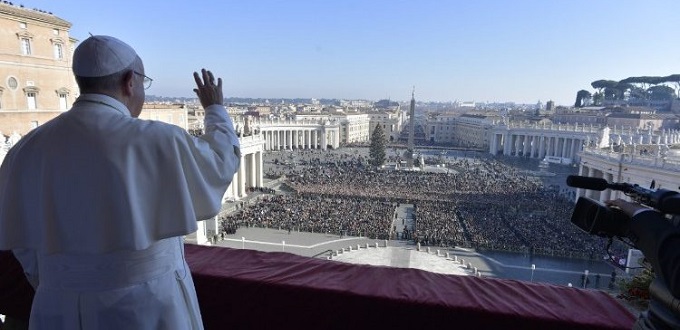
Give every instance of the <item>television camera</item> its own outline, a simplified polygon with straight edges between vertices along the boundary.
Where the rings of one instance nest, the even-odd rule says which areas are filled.
[[[566,180],[567,186],[599,191],[609,189],[622,192],[636,202],[654,209],[665,214],[680,215],[680,192],[663,189],[653,190],[642,187],[636,184],[620,183],[610,183],[603,179],[581,176],[569,175]],[[570,221],[587,233],[604,237],[629,237],[630,220],[621,210],[608,207],[604,203],[585,197],[579,197]]]
[[[601,202],[587,197],[580,197],[577,201],[570,221],[584,231],[590,234],[612,239],[616,237],[620,239],[627,239],[634,242],[636,234],[631,231],[631,218],[618,208],[612,208]],[[610,183],[604,179],[569,175],[566,180],[567,186],[591,190],[602,191],[609,189],[623,192],[633,201],[658,211],[667,218],[671,216],[676,217],[680,216],[680,192],[663,189],[653,190],[654,182],[651,188],[647,189],[636,184],[620,183]],[[674,283],[680,279],[667,276],[656,276],[649,288],[650,296],[649,309],[641,314],[634,328],[639,329],[680,329],[680,300],[676,293],[675,297],[669,289],[670,280]],[[659,271],[659,261],[656,255],[645,255],[655,271]]]

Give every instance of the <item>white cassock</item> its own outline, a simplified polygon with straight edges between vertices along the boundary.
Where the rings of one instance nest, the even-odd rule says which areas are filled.
[[[36,291],[29,324],[32,329],[202,329],[202,324],[192,278],[184,258],[182,236],[197,230],[196,221],[213,217],[219,212],[223,195],[240,163],[239,142],[224,106],[213,105],[206,108],[205,135],[196,138],[174,125],[132,118],[123,104],[107,96],[95,94],[82,94],[70,110],[30,132],[10,150],[0,169],[0,249],[14,251]]]

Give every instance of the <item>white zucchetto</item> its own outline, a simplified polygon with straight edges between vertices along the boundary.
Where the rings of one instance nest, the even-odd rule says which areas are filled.
[[[83,41],[74,51],[72,68],[75,76],[84,77],[101,77],[113,74],[121,71],[127,68],[134,62],[137,57],[135,50],[131,47],[118,39],[108,36],[99,35],[92,36]]]

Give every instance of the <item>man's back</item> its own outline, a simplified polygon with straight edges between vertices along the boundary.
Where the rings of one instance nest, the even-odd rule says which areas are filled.
[[[14,207],[2,211],[7,216],[26,220],[17,225],[16,234],[7,233],[5,239],[12,241],[15,246],[38,247],[47,253],[97,253],[123,249],[144,249],[154,240],[182,235],[196,230],[196,220],[213,216],[219,210],[221,195],[226,187],[214,187],[212,182],[229,182],[220,176],[229,176],[228,170],[218,171],[219,157],[204,157],[208,142],[202,143],[177,127],[159,122],[139,120],[125,115],[114,107],[93,102],[86,95],[69,111],[33,131],[12,149],[3,170],[12,173],[1,178],[10,182],[3,185],[19,189],[4,195],[5,203]],[[115,107],[116,102],[104,99]]]

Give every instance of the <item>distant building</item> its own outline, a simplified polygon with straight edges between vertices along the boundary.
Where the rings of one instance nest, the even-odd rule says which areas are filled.
[[[476,108],[476,104],[475,101],[468,101],[464,102],[460,102],[459,107],[466,110],[472,110]]]
[[[189,129],[188,107],[183,104],[144,104],[142,111],[138,118],[143,119],[160,121],[178,126],[188,131]]]
[[[404,127],[406,120],[406,115],[400,109],[398,105],[394,110],[385,110],[368,113],[369,119],[369,135],[370,137],[378,124],[383,128],[387,141],[394,142],[398,140],[400,134]]]
[[[272,107],[270,106],[265,106],[257,105],[255,106],[249,106],[246,113],[248,115],[256,117],[265,116],[269,116],[272,112]]]
[[[654,114],[626,113],[612,113],[607,116],[607,126],[612,127],[628,127],[649,130],[647,129],[656,130],[662,128],[664,121],[664,117]]]
[[[501,121],[501,117],[496,114],[483,114],[467,113],[460,115],[442,115],[427,119],[426,125],[426,139],[431,143],[449,145],[458,147],[481,148],[485,149],[489,147],[489,131],[495,123]]]
[[[551,100],[549,100],[546,104],[546,108],[545,110],[550,112],[555,110],[555,102]]]
[[[365,143],[370,140],[369,129],[370,120],[368,114],[355,114],[333,113],[321,113],[317,114],[299,113],[295,115],[295,121],[309,120],[327,120],[338,121],[340,124],[340,133],[339,140],[340,144]]]
[[[576,124],[599,125],[605,125],[607,120],[606,116],[606,112],[602,111],[592,111],[582,110],[583,108],[578,110],[567,110],[557,113],[552,116],[552,122],[556,123],[569,124]]]

